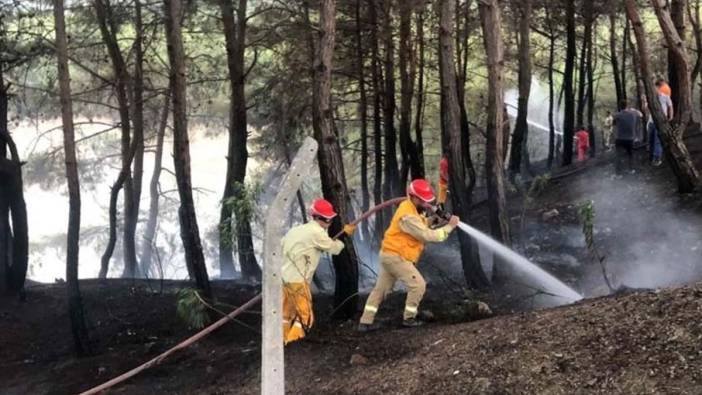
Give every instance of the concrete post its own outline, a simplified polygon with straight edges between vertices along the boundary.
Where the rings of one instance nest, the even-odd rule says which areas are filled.
[[[282,325],[282,282],[281,275],[282,259],[281,240],[283,235],[284,223],[291,204],[295,199],[296,194],[304,179],[308,177],[313,168],[319,144],[313,139],[307,136],[290,167],[287,175],[280,186],[278,194],[270,207],[266,217],[264,243],[262,325],[262,338],[261,395],[283,395],[285,391],[283,338]]]

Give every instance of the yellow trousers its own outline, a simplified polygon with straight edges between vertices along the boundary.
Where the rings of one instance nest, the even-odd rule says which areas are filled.
[[[367,300],[360,323],[365,324],[372,324],[380,305],[388,294],[392,292],[394,285],[398,280],[404,283],[407,288],[407,294],[405,308],[403,316],[405,320],[411,319],[416,317],[418,313],[418,308],[426,290],[426,283],[420,272],[412,262],[406,261],[397,255],[380,253],[380,273],[374,287]]]
[[[283,286],[283,324],[284,342],[286,345],[291,342],[301,339],[305,336],[305,332],[309,330],[312,326],[314,321],[311,290],[307,282],[301,283],[285,283]]]

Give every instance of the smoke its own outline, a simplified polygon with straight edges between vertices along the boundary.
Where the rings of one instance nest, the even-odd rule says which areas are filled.
[[[549,135],[549,96],[548,85],[542,84],[537,78],[532,78],[528,110],[529,135],[528,140],[528,147],[530,158],[534,161],[539,161],[544,160],[548,157]],[[511,89],[505,92],[505,103],[510,121],[510,125],[513,129],[517,115],[519,91],[515,89]],[[554,102],[554,122],[555,130],[557,135],[563,135],[560,130],[563,123],[563,114],[557,107],[557,103]]]
[[[699,236],[702,229],[702,218],[686,202],[686,198],[678,195],[672,181],[672,173],[665,183],[661,183],[648,174],[637,174],[622,178],[615,177],[610,170],[600,169],[597,173],[589,174],[577,184],[575,190],[580,192],[578,198],[594,200],[596,241],[606,256],[609,270],[614,276],[615,284],[636,288],[653,288],[691,283],[702,278],[702,269],[698,266],[702,258],[702,241]],[[594,291],[603,284],[601,275],[592,273],[589,285]]]

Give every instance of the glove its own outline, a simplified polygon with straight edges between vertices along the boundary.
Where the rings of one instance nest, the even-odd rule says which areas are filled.
[[[350,224],[346,224],[343,228],[343,232],[348,236],[352,236],[354,233],[356,229],[356,225]]]

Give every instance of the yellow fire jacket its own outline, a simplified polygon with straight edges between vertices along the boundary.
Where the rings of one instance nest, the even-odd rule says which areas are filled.
[[[344,243],[338,240],[332,240],[325,229],[320,226],[317,222],[313,220],[303,225],[296,226],[289,230],[282,240],[282,247],[284,258],[284,262],[282,268],[282,280],[286,283],[310,283],[317,268],[322,252],[328,252],[333,255],[338,255],[344,247]]]
[[[427,224],[427,219],[419,214],[417,209],[411,201],[408,199],[401,203],[392,219],[391,223],[385,233],[381,249],[382,252],[392,254],[399,256],[405,260],[413,263],[417,263],[423,251],[425,242],[442,242],[446,240],[455,227],[448,225],[434,230],[429,228]]]

